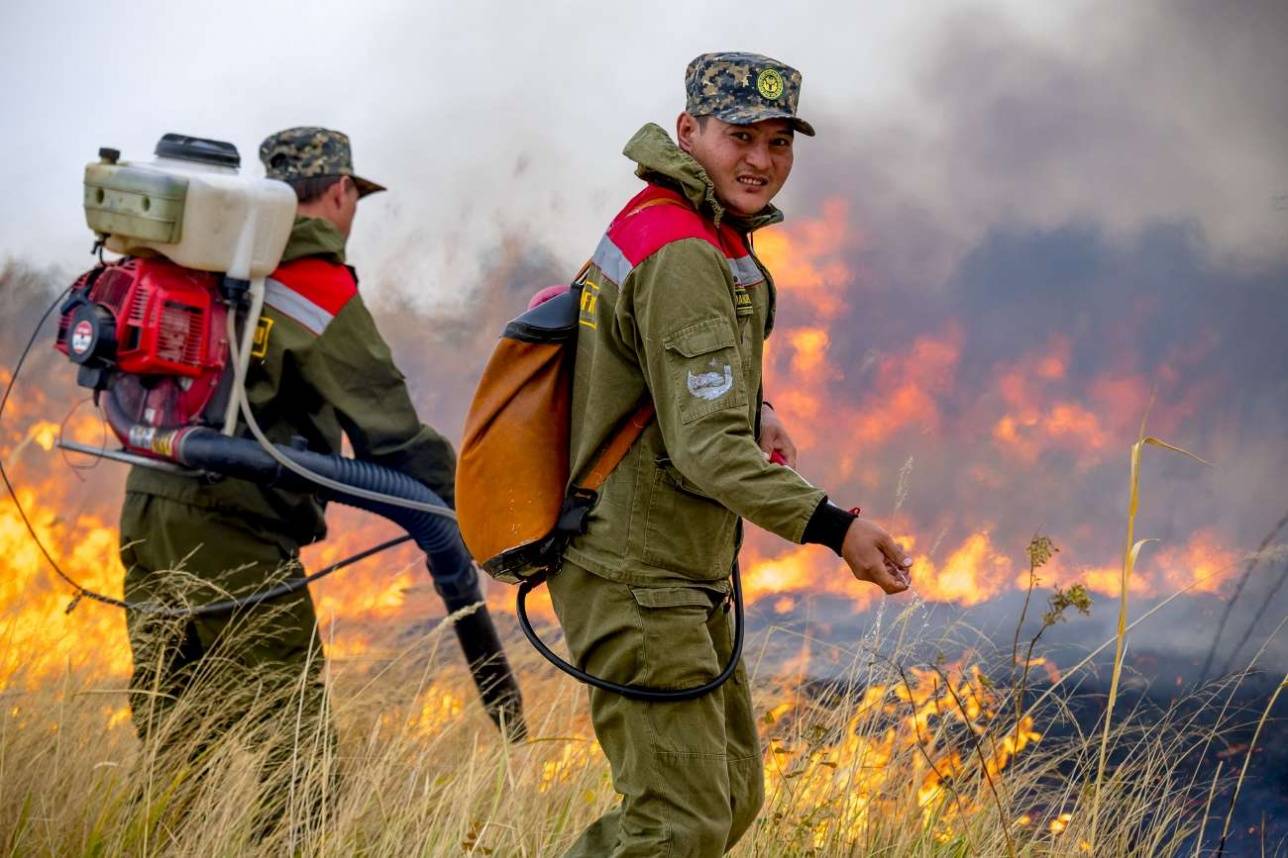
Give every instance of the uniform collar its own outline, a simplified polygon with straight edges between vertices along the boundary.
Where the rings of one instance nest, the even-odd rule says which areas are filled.
[[[323,257],[340,264],[344,264],[346,239],[334,224],[322,218],[296,217],[287,244],[280,261],[284,263],[303,257]]]
[[[647,123],[626,144],[623,154],[637,164],[636,173],[641,179],[666,185],[680,191],[694,208],[710,217],[718,227],[724,219],[744,233],[784,220],[782,212],[771,205],[747,219],[727,212],[716,196],[714,185],[706,172],[696,160],[679,148],[661,127],[653,123]]]

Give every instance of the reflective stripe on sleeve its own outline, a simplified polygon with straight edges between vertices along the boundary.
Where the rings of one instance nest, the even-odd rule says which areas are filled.
[[[334,314],[278,281],[271,278],[266,280],[265,304],[297,322],[316,335],[320,335],[334,318]]]
[[[734,281],[740,286],[746,287],[761,282],[765,278],[752,256],[748,255],[734,259],[729,259],[728,261]]]
[[[618,285],[622,284],[634,267],[624,254],[608,236],[604,234],[590,261],[610,280]]]

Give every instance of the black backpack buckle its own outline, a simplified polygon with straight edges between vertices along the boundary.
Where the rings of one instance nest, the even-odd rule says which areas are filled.
[[[566,497],[562,505],[555,529],[557,533],[568,536],[572,536],[586,534],[588,527],[588,514],[598,500],[598,492],[580,487],[574,487]]]

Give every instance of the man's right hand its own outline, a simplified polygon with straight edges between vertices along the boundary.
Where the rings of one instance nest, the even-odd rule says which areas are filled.
[[[842,548],[843,558],[857,579],[874,583],[881,587],[886,594],[895,594],[908,589],[911,581],[909,571],[912,560],[884,529],[868,520],[856,517],[846,532]]]

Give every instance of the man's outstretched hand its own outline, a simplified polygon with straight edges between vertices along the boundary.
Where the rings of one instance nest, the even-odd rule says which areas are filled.
[[[843,558],[857,579],[877,584],[887,594],[895,594],[907,590],[911,582],[910,573],[911,559],[883,528],[864,518],[856,518],[847,530],[842,549]]]

